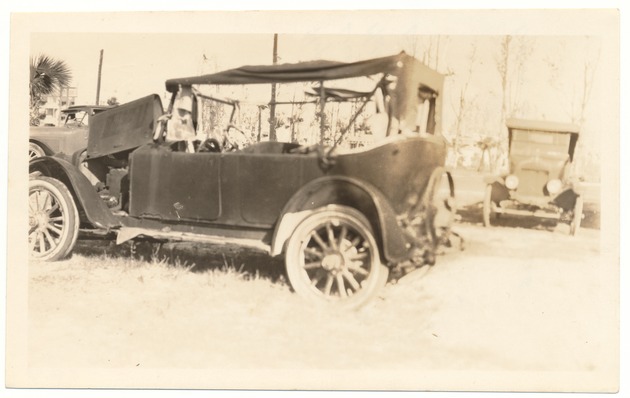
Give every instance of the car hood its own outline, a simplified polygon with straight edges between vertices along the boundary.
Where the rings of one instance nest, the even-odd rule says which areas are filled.
[[[73,134],[77,132],[82,132],[87,131],[87,127],[69,127],[65,126],[61,127],[51,126],[47,126],[43,127],[30,127],[30,137],[39,136],[45,136],[49,137],[54,136],[63,136]]]

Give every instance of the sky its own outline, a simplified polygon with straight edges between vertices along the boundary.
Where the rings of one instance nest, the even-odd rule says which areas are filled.
[[[73,76],[72,85],[78,88],[77,104],[95,103],[100,49],[103,53],[100,103],[114,96],[121,104],[154,93],[164,96],[164,83],[166,79],[214,72],[249,64],[270,64],[272,57],[273,34],[143,33],[88,33],[49,32],[31,34],[30,55],[45,54],[64,61],[70,66]],[[572,122],[571,108],[578,99],[584,75],[584,65],[589,61],[596,66],[592,80],[593,88],[585,116],[583,141],[590,151],[598,152],[595,138],[601,131],[613,129],[613,121],[600,118],[611,102],[605,92],[613,73],[601,55],[601,38],[594,36],[527,35],[515,37],[512,51],[517,56],[521,51],[518,46],[524,44],[527,48],[520,79],[511,79],[523,108],[515,115],[522,118]],[[447,135],[453,130],[462,86],[468,82],[467,96],[470,112],[464,125],[467,135],[500,135],[501,84],[496,64],[503,35],[440,35],[438,64],[433,64],[436,55],[426,61],[448,76],[445,83],[443,129]],[[438,35],[381,35],[279,34],[278,45],[279,63],[326,59],[349,62],[394,54],[403,51],[421,58],[429,45],[436,45]],[[471,58],[473,48],[476,54]]]

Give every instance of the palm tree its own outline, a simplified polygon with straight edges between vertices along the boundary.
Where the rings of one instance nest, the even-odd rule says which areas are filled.
[[[39,108],[42,103],[42,97],[50,94],[57,90],[69,85],[72,77],[70,69],[64,60],[56,60],[46,55],[41,54],[30,58],[30,80],[29,84],[30,96],[30,108],[31,124],[38,124],[39,120]]]

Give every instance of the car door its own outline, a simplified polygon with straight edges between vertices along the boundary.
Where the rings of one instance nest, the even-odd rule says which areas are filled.
[[[226,212],[228,207],[236,207],[234,213],[238,212],[242,221],[248,225],[263,227],[269,227],[275,223],[285,205],[298,189],[308,181],[323,174],[317,164],[317,155],[291,154],[287,153],[279,154],[258,153],[254,154],[242,152],[226,155],[225,160],[232,164],[233,177],[229,182],[223,181],[224,202],[229,202],[225,204]]]
[[[152,218],[183,222],[213,222],[221,216],[222,210],[219,178],[221,170],[221,154],[211,153],[194,153],[174,152],[160,148],[143,147],[133,153],[130,168],[131,189],[130,202],[130,215],[135,217]]]

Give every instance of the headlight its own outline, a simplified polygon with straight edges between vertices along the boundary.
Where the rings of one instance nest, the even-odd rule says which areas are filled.
[[[519,183],[519,180],[517,176],[515,175],[508,175],[505,180],[505,184],[507,188],[511,190],[516,189]]]
[[[562,183],[560,180],[556,179],[551,179],[553,180],[548,181],[546,185],[547,190],[550,194],[554,194],[558,192],[562,189]]]

